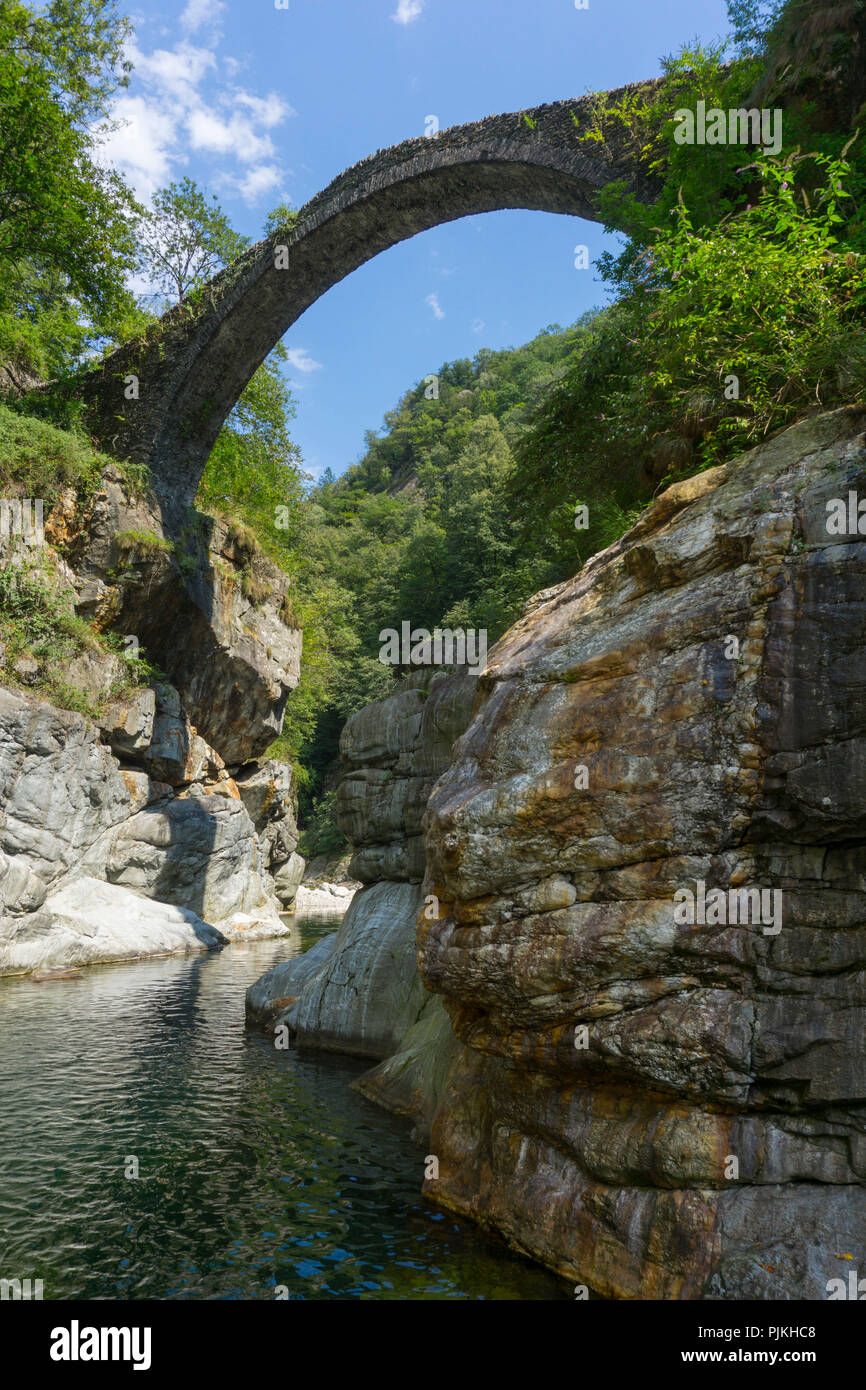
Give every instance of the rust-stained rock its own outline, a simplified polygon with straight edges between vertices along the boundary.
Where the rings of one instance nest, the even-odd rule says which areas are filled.
[[[826,533],[827,499],[866,494],[864,415],[844,410],[805,421],[736,461],[667,491],[620,541],[588,562],[575,578],[538,596],[491,653],[476,714],[432,796],[426,816],[427,875],[422,892],[439,900],[438,919],[418,918],[419,966],[425,985],[441,995],[460,1041],[434,1122],[430,1150],[439,1160],[439,1177],[424,1184],[428,1197],[503,1234],[512,1244],[605,1298],[824,1298],[841,1249],[866,1265],[866,537]]]

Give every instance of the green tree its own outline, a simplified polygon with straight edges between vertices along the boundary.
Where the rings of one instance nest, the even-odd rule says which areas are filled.
[[[179,184],[174,182],[153,194],[151,211],[144,215],[140,227],[142,267],[171,302],[180,302],[226,266],[249,245],[248,239],[234,231],[214,195],[209,199],[193,180],[185,176]]]
[[[135,261],[134,218],[138,208],[121,177],[98,162],[98,146],[108,127],[107,113],[112,94],[128,82],[129,65],[123,58],[123,44],[131,29],[127,20],[118,17],[112,0],[54,0],[38,10],[12,0],[0,1],[0,354],[25,360],[38,370],[59,369],[80,353],[86,341],[108,333],[129,313],[133,302],[124,282]],[[47,344],[40,340],[39,326],[46,315],[50,321]]]
[[[266,237],[281,229],[291,229],[296,223],[299,215],[297,210],[292,208],[289,204],[281,203],[268,214],[264,226],[264,233]]]

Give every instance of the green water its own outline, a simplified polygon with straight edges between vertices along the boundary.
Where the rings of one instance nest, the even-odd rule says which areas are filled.
[[[513,1256],[496,1241],[420,1199],[424,1150],[410,1140],[410,1124],[378,1109],[348,1087],[367,1064],[318,1054],[277,1051],[269,1039],[244,1030],[244,991],[266,968],[293,953],[283,940],[184,957],[92,968],[73,981],[0,980],[0,1277],[43,1279],[45,1299],[274,1299],[281,1285],[292,1299],[561,1299],[571,1295],[557,1279]],[[302,923],[301,945],[308,946],[323,928]]]

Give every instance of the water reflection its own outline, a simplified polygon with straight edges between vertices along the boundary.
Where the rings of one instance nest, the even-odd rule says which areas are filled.
[[[0,1276],[43,1278],[46,1298],[274,1298],[276,1285],[287,1285],[291,1298],[456,1299],[568,1298],[561,1282],[512,1256],[498,1243],[420,1200],[423,1153],[409,1138],[410,1124],[379,1110],[347,1086],[367,1064],[323,1055],[276,1051],[269,1039],[243,1031],[245,987],[294,948],[283,940],[227,948],[221,952],[88,969],[79,979],[38,984],[23,980],[0,980],[0,1041],[3,1059],[0,1122]],[[294,947],[306,947],[334,923],[299,923]]]

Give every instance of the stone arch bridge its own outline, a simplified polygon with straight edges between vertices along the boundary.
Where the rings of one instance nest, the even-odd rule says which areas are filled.
[[[602,187],[622,179],[639,198],[650,198],[655,191],[639,173],[627,136],[582,141],[579,136],[595,126],[598,97],[590,96],[488,118],[399,143],[350,167],[301,209],[296,224],[257,243],[209,283],[196,303],[175,305],[146,336],[125,343],[78,383],[77,390],[86,403],[91,430],[107,452],[149,464],[168,524],[192,501],[205,464],[224,421],[255,370],[300,315],[329,288],[378,253],[424,229],[471,214],[511,208],[541,210],[598,221],[594,198]],[[636,88],[650,95],[659,83],[650,82],[602,94],[613,102]]]

